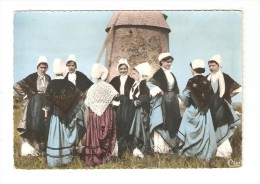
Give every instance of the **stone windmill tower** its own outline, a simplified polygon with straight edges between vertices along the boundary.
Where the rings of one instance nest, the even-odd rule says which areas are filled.
[[[132,68],[138,64],[147,61],[152,67],[152,73],[159,68],[158,55],[162,52],[169,52],[169,37],[170,29],[166,21],[167,16],[159,11],[116,11],[113,15],[106,29],[107,32],[109,33],[106,42],[106,65],[109,69],[109,75],[108,82],[117,74],[116,68],[119,58],[126,58]]]

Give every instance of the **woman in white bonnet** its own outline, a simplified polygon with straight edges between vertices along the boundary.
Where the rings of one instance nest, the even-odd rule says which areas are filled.
[[[55,59],[53,66],[53,71],[55,75],[55,79],[51,81],[45,93],[46,105],[43,109],[45,112],[45,117],[50,120],[49,125],[49,130],[46,153],[47,157],[47,162],[48,166],[53,167],[58,167],[66,165],[70,163],[74,157],[73,153],[76,145],[78,141],[77,117],[75,115],[82,109],[82,105],[83,97],[82,93],[73,83],[69,81],[64,79],[65,69],[66,69],[65,65],[61,59]]]
[[[178,137],[180,140],[180,147],[179,154],[189,157],[197,157],[204,160],[208,161],[215,156],[217,150],[217,146],[215,134],[211,114],[210,109],[210,105],[213,94],[213,91],[209,82],[206,77],[202,75],[205,71],[205,65],[203,60],[199,59],[195,59],[190,64],[193,77],[189,79],[187,83],[185,88],[180,96],[186,107],[183,116],[178,133]]]
[[[85,74],[77,70],[77,65],[76,56],[74,54],[70,54],[68,57],[66,65],[68,70],[68,71],[65,77],[64,77],[65,79],[70,81],[75,85],[84,93],[88,90],[88,89],[93,83]]]
[[[102,164],[108,161],[112,154],[115,147],[116,139],[116,131],[115,112],[111,104],[113,100],[118,94],[114,87],[105,81],[108,75],[108,71],[106,67],[98,63],[95,63],[92,68],[92,78],[98,81],[90,87],[85,100],[85,104],[89,110],[88,123],[86,129],[86,136],[85,159],[85,166],[93,166],[97,165]]]
[[[214,92],[214,97],[211,106],[211,111],[215,130],[217,139],[218,148],[217,152],[217,156],[222,157],[230,157],[232,152],[232,148],[230,143],[229,138],[231,138],[240,122],[241,122],[239,118],[233,109],[231,105],[232,101],[231,98],[240,92],[241,92],[242,88],[240,84],[239,84],[227,74],[221,71],[222,65],[223,65],[222,61],[222,57],[218,54],[216,54],[208,61],[208,65],[211,73],[206,77],[210,82]]]
[[[22,112],[22,116],[17,129],[21,139],[21,155],[26,156],[28,155],[37,156],[41,154],[45,154],[46,144],[46,134],[48,133],[48,129],[44,123],[45,119],[44,118],[44,112],[41,110],[44,105],[44,94],[49,83],[52,78],[46,73],[48,68],[47,58],[44,56],[40,56],[37,63],[37,71],[29,75],[23,79],[14,84],[13,88],[17,93],[23,100]]]
[[[147,82],[147,85],[150,90],[151,98],[150,128],[151,140],[151,146],[154,150],[154,152],[163,153],[172,153],[177,146],[177,134],[179,127],[181,117],[180,112],[178,96],[179,92],[178,84],[175,75],[171,72],[171,68],[174,59],[170,53],[166,52],[167,53],[162,53],[158,56],[158,60],[161,66]]]
[[[131,127],[129,132],[133,154],[135,157],[144,158],[144,154],[150,151],[150,136],[149,129],[150,99],[150,95],[149,90],[146,84],[146,79],[150,76],[151,68],[148,62],[143,63],[139,64],[133,68],[132,73],[132,77],[136,80],[130,91],[130,98],[132,102],[131,107],[129,111],[129,118],[128,118],[131,123]]]
[[[119,76],[114,77],[110,82],[111,85],[116,89],[119,94],[118,100],[119,104],[118,106],[115,106],[116,114],[117,135],[118,151],[118,153],[119,157],[123,154],[126,149],[130,147],[129,139],[128,135],[131,124],[128,124],[128,115],[129,107],[131,103],[129,96],[130,90],[135,80],[128,75],[130,68],[129,63],[128,65],[127,59],[123,58],[121,58],[118,63],[117,67],[118,73],[119,71]]]

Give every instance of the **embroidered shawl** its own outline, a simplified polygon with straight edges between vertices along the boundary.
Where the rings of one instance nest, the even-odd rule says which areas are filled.
[[[85,103],[89,108],[99,116],[101,116],[107,108],[112,101],[113,99],[118,93],[114,88],[113,86],[104,81],[100,80],[98,82],[90,87],[87,93],[87,97],[86,98]]]
[[[214,93],[211,86],[210,82],[207,79],[207,78],[202,75],[197,75],[190,79],[189,80],[186,86],[186,89],[190,90],[190,102],[194,107],[198,108],[200,112],[202,112],[206,113],[209,108],[211,101],[211,99]]]
[[[74,109],[79,103],[79,102],[82,98],[82,92],[71,82],[64,79],[55,79],[50,82],[47,88],[45,93],[46,105],[54,108],[55,113],[61,118],[65,120],[65,119],[69,119],[72,114],[74,113]]]

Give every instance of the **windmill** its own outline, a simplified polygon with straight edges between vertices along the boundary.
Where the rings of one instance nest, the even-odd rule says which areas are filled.
[[[169,37],[170,29],[166,21],[167,16],[159,11],[115,11],[105,31],[108,32],[107,37],[99,54],[97,62],[99,62],[106,48],[105,64],[109,70],[109,74],[108,81],[110,81],[113,77],[117,75],[116,67],[117,63],[120,58],[126,58],[130,65],[130,69],[139,64],[143,62],[147,62],[151,65],[152,69],[152,74],[159,68],[158,55],[162,52],[169,52]]]

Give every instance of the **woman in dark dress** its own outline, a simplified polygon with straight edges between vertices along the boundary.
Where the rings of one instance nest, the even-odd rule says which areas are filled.
[[[130,68],[128,63],[126,59],[122,58],[121,58],[117,66],[117,69],[120,75],[113,78],[110,82],[110,83],[116,90],[119,94],[118,100],[119,102],[119,106],[115,107],[116,113],[116,118],[117,136],[118,152],[118,156],[121,156],[126,149],[130,147],[130,144],[128,134],[131,126],[130,121],[129,122],[127,116],[131,102],[129,98],[129,93],[132,86],[135,80],[127,75]]]
[[[129,97],[132,101],[132,105],[129,112],[129,121],[131,121],[131,128],[129,134],[131,138],[131,144],[133,152],[134,157],[144,158],[144,154],[148,151],[150,147],[149,138],[150,138],[149,133],[149,124],[150,102],[150,95],[148,87],[146,85],[146,77],[149,77],[151,69],[149,64],[150,63],[146,62],[135,66],[132,72],[132,76],[135,80],[135,82],[130,91],[130,95]]]
[[[178,96],[179,92],[177,81],[174,74],[171,72],[171,68],[174,58],[168,53],[161,53],[158,58],[161,67],[156,71],[152,77],[148,80],[147,85],[150,90],[151,98],[150,128],[151,140],[151,145],[154,151],[160,153],[172,153],[177,147],[177,133],[179,128],[181,116],[180,117],[180,112]]]
[[[46,89],[48,85],[51,80],[51,78],[46,72],[48,68],[47,58],[44,56],[40,56],[37,65],[37,71],[29,75],[23,79],[17,82],[13,87],[16,92],[23,100],[22,112],[22,116],[18,126],[17,130],[20,136],[21,144],[21,155],[24,156],[30,155],[34,156],[38,156],[44,154],[46,150],[46,139],[48,132],[48,126],[45,125],[44,113],[42,109],[44,105],[44,96]]]
[[[241,92],[242,88],[240,84],[239,84],[227,74],[221,71],[222,65],[222,59],[220,55],[216,54],[208,61],[208,65],[210,70],[210,74],[206,77],[210,82],[214,92],[214,96],[211,105],[211,110],[217,141],[218,149],[216,155],[220,157],[230,157],[232,152],[232,148],[229,140],[233,135],[238,126],[241,122],[240,118],[236,114],[231,105],[232,101],[231,98],[240,92]]]

